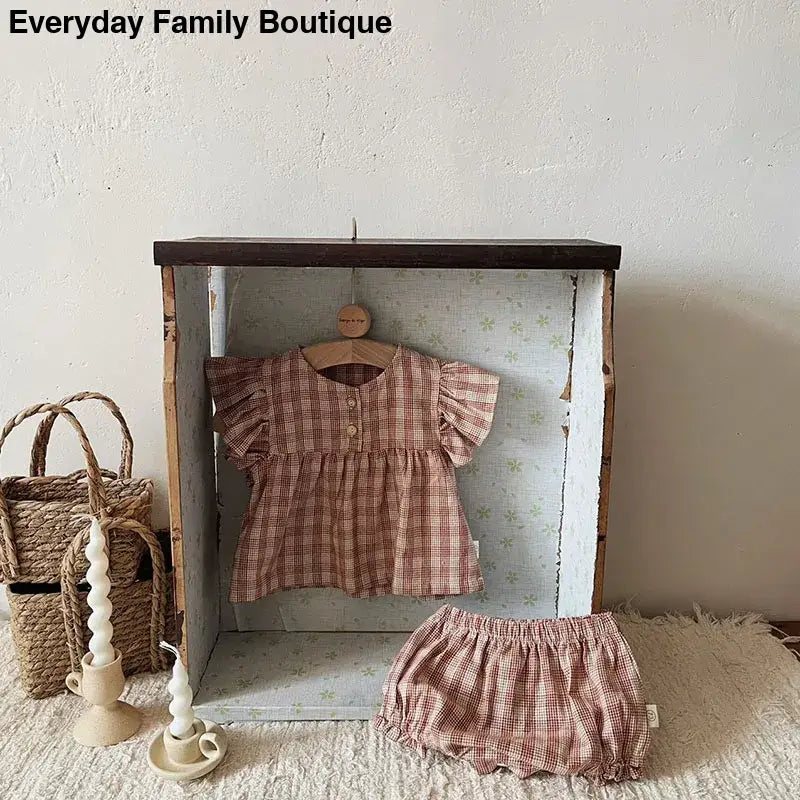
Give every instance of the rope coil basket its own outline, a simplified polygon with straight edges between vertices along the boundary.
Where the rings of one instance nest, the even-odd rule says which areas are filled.
[[[154,487],[150,480],[132,478],[133,439],[121,411],[109,397],[95,392],[83,392],[65,398],[58,404],[42,404],[23,410],[7,423],[0,433],[0,450],[13,430],[31,417],[45,413],[32,445],[29,477],[9,477],[0,481],[0,574],[3,583],[57,583],[60,579],[61,561],[69,545],[84,525],[86,516],[133,520],[149,529]],[[122,445],[119,472],[101,470],[84,429],[67,405],[86,400],[100,400],[121,425]],[[64,417],[76,432],[85,458],[85,468],[65,476],[45,476],[47,450],[53,425],[58,416]],[[145,546],[143,539],[117,526],[109,535],[109,575],[113,586],[130,585],[134,581]],[[76,569],[82,579],[88,566],[82,553],[76,556]]]
[[[62,559],[60,590],[27,594],[8,586],[7,595],[11,611],[11,630],[18,656],[21,681],[25,692],[32,698],[48,697],[64,691],[66,674],[79,668],[90,634],[87,623],[90,612],[86,599],[88,592],[79,589],[79,563],[89,536],[89,528],[85,518],[81,522],[84,527],[74,537]],[[113,645],[123,653],[123,668],[126,675],[166,669],[167,657],[158,645],[161,640],[174,638],[174,615],[172,611],[171,587],[165,572],[163,553],[156,537],[147,527],[133,520],[106,517],[100,524],[108,540],[111,531],[122,532],[141,541],[148,551],[152,565],[152,578],[113,588],[108,596],[112,604]]]

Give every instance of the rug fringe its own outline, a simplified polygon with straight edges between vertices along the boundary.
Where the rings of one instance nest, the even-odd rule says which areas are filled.
[[[699,625],[707,628],[744,627],[751,627],[757,632],[771,635],[775,629],[763,615],[757,612],[735,612],[725,617],[718,617],[709,612],[704,611],[699,604],[693,603],[693,613],[690,615],[678,612],[668,612],[649,618],[644,617],[639,609],[633,605],[633,597],[613,606],[609,609],[615,614],[623,615],[637,622],[646,621],[661,624]],[[784,637],[776,637],[781,641],[791,642],[800,640],[800,637]]]

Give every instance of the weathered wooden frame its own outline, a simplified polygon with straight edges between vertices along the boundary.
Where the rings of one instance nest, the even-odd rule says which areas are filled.
[[[206,484],[200,498],[193,497],[191,507],[182,482],[181,460],[182,452],[179,418],[178,357],[182,336],[179,315],[206,293],[203,308],[207,311],[207,266],[261,267],[274,266],[365,268],[430,268],[526,270],[599,270],[603,272],[602,327],[603,379],[604,393],[602,451],[597,510],[597,529],[592,608],[595,612],[601,608],[609,502],[614,409],[613,321],[614,271],[619,267],[621,247],[587,240],[510,240],[506,241],[450,240],[434,241],[412,240],[256,239],[196,239],[155,242],[154,259],[161,269],[164,316],[164,396],[167,450],[169,504],[175,587],[176,628],[180,648],[196,689],[219,631],[219,605],[216,591],[208,593],[204,608],[187,604],[187,575],[198,566],[187,563],[185,552],[186,536],[204,536],[197,523],[198,514],[207,517],[205,524],[217,529],[209,520],[216,503]],[[214,450],[207,399],[198,399],[195,425],[206,425],[209,445]],[[191,340],[199,358],[208,355],[208,330],[198,339]],[[216,540],[204,543],[208,562]],[[176,282],[176,267],[181,275],[192,275],[184,283]],[[183,272],[184,267],[200,268]]]

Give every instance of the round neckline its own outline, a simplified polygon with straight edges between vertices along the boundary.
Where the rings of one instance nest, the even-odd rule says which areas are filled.
[[[395,353],[387,367],[383,370],[374,378],[362,384],[356,385],[350,385],[337,381],[331,379],[323,375],[312,366],[307,360],[303,354],[302,347],[298,347],[295,351],[299,359],[306,368],[320,381],[333,386],[340,390],[351,391],[374,388],[384,382],[400,360],[401,352],[404,348],[401,344],[397,344]]]

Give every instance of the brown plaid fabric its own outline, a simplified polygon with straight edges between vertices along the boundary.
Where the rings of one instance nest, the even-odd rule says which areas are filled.
[[[422,596],[465,594],[485,587],[455,483],[454,467],[467,463],[490,431],[499,379],[483,370],[460,362],[443,362],[400,346],[386,371],[360,365],[345,365],[319,373],[312,368],[298,348],[273,358],[211,358],[206,363],[207,376],[232,462],[247,473],[253,491],[236,554],[230,596],[231,602],[250,602],[277,590],[306,587],[338,587],[355,597],[395,594]]]
[[[553,620],[520,620],[487,618],[445,605],[413,633],[395,660],[384,686],[383,708],[372,724],[393,739],[424,753],[429,749],[469,760],[482,775],[504,765],[522,778],[543,771],[559,774],[582,774],[597,782],[638,778],[649,743],[649,733],[638,671],[632,654],[610,613]]]

